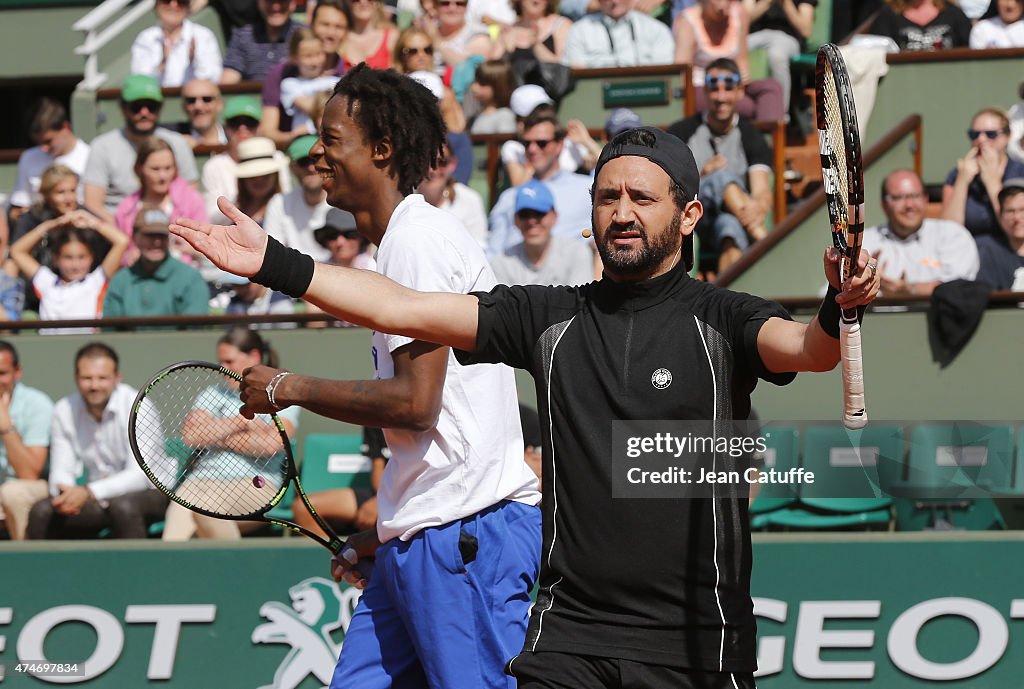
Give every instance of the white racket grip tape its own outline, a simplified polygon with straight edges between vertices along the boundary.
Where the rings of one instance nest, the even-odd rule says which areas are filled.
[[[347,561],[352,565],[356,565],[358,563],[359,559],[355,549],[350,545],[346,545],[339,554],[340,557]]]
[[[843,421],[846,428],[853,430],[864,428],[868,420],[865,403],[863,367],[861,341],[860,324],[856,322],[850,323],[840,321],[840,344],[844,397],[844,408]]]

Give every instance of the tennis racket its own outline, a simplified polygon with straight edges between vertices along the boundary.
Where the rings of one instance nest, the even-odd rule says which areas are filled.
[[[816,66],[816,108],[823,181],[834,246],[842,253],[840,272],[843,281],[849,279],[856,269],[863,239],[864,190],[860,140],[854,99],[849,77],[843,58],[835,44],[825,44],[818,50]],[[840,341],[844,398],[843,422],[848,429],[861,429],[867,424],[860,329],[856,309],[843,309],[840,325]]]
[[[306,536],[338,555],[345,543],[313,508],[299,481],[290,442],[278,415],[257,415],[253,421],[239,415],[238,388],[241,376],[221,366],[201,361],[186,361],[169,366],[155,375],[138,393],[129,417],[129,440],[135,458],[154,485],[172,500],[194,512],[216,518],[243,521],[264,521]],[[294,523],[268,516],[269,511],[279,504],[285,495],[290,482],[317,523],[328,535],[327,539]]]

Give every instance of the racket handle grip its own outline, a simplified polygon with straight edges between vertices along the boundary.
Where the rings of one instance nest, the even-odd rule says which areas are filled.
[[[850,322],[843,320],[840,324],[840,345],[844,398],[844,407],[843,422],[846,428],[853,430],[864,428],[868,420],[865,403],[860,324],[856,321]]]

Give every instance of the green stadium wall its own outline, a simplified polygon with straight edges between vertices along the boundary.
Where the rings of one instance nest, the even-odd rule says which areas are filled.
[[[0,576],[0,662],[6,671],[2,683],[15,689],[69,683],[98,688],[235,689],[309,689],[326,686],[359,592],[328,580],[328,556],[301,538],[245,540],[237,544],[132,542],[6,544]],[[1019,686],[1024,657],[1024,601],[1019,584],[1024,558],[1020,533],[955,535],[863,535],[829,536],[755,535],[752,587],[759,630],[760,689],[907,689],[938,686],[954,689],[1007,689]],[[78,664],[79,676],[36,678],[17,672],[18,660]]]

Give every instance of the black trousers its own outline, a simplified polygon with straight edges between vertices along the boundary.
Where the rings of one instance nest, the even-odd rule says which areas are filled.
[[[105,507],[96,502],[87,503],[77,515],[64,515],[57,512],[51,504],[49,497],[37,502],[30,511],[26,535],[28,539],[66,539],[94,537],[105,528],[111,528],[114,538],[146,538],[148,526],[163,519],[169,499],[157,490],[145,490],[126,494],[110,499]]]
[[[518,680],[518,689],[756,689],[752,673],[710,672],[642,663],[619,659],[549,652],[531,653],[523,652],[511,661],[506,669]]]

